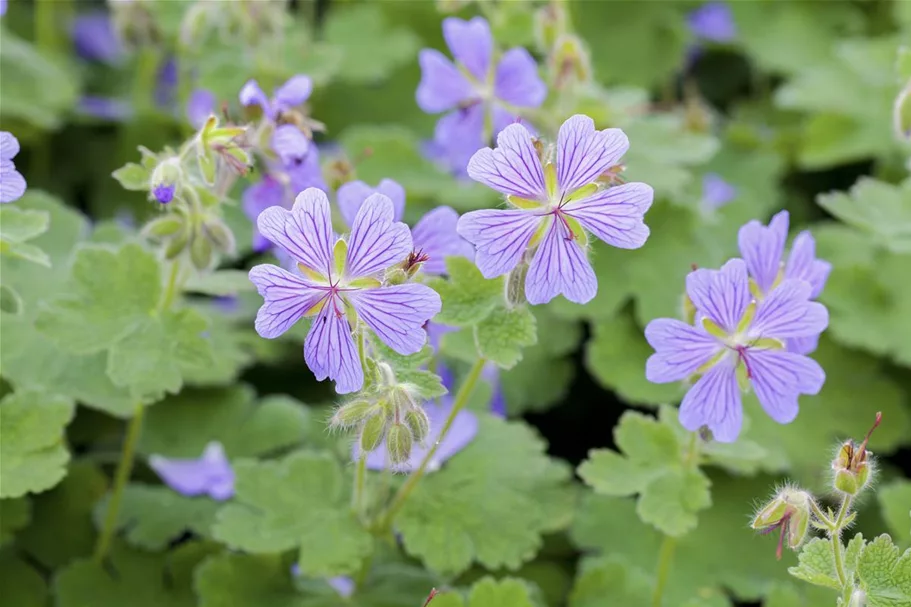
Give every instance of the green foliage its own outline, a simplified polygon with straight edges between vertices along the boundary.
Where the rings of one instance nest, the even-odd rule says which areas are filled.
[[[509,369],[513,367],[521,360],[523,347],[536,344],[537,338],[535,317],[527,307],[511,309],[501,308],[495,310],[475,326],[475,335],[478,352],[481,356],[495,363],[502,368]]]
[[[347,508],[347,480],[340,465],[328,455],[298,452],[276,462],[239,461],[235,466],[236,484],[235,502],[224,506],[218,513],[213,531],[215,538],[231,547],[257,554],[267,554],[295,549],[299,550],[298,563],[303,573],[316,576],[328,576],[356,572],[360,560],[372,551],[372,538]]]
[[[825,539],[813,538],[802,548],[798,556],[799,564],[795,567],[790,567],[789,572],[795,577],[811,584],[830,588],[841,591],[842,586],[837,577],[831,541]],[[858,535],[861,546],[864,540]]]
[[[10,607],[31,607],[48,604],[48,592],[45,581],[39,572],[26,562],[10,551],[1,551],[0,556],[0,583],[4,590],[4,605]]]
[[[50,266],[50,259],[41,249],[26,242],[47,231],[49,222],[49,214],[45,212],[22,210],[15,207],[1,207],[0,212],[0,254],[21,258],[46,266]]]
[[[594,607],[604,604],[605,600],[624,605],[646,605],[652,596],[652,580],[642,571],[629,565],[618,559],[608,558],[588,560],[584,562],[571,592],[569,602],[570,607]]]
[[[28,498],[18,498],[14,499],[6,499],[0,500],[0,547],[12,541],[16,531],[27,525],[31,519],[31,504]]]
[[[845,223],[856,228],[869,235],[872,242],[894,253],[901,254],[911,253],[911,179],[907,179],[900,185],[894,185],[871,179],[860,179],[848,193],[836,192],[820,196],[818,202],[824,209]]]
[[[437,595],[433,600],[434,607],[497,607],[507,605],[511,607],[533,607],[533,601],[528,585],[522,581],[508,578],[497,580],[487,576],[473,585],[466,600],[453,593],[445,593]]]
[[[871,607],[889,607],[911,603],[911,549],[901,553],[888,535],[881,535],[864,546],[858,558],[856,571],[859,582],[867,597],[867,604]]]
[[[907,546],[911,541],[911,481],[899,479],[879,486],[876,493],[879,500],[883,515],[896,543]]]

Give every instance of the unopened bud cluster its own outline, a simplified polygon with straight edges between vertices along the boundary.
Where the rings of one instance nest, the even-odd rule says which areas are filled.
[[[865,437],[862,443],[858,444],[851,440],[845,441],[840,447],[832,463],[832,467],[834,474],[834,487],[838,492],[852,496],[857,496],[868,484],[873,472],[873,463],[870,457],[870,453],[866,448],[871,434],[881,422],[881,413],[877,413],[875,423]]]
[[[785,544],[792,550],[798,548],[806,538],[811,518],[811,504],[813,500],[812,496],[807,492],[795,487],[785,486],[764,506],[758,511],[751,524],[752,528],[763,533],[769,533],[777,529],[780,533],[776,555],[780,560]]]

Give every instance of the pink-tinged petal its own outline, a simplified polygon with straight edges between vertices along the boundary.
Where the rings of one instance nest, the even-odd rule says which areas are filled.
[[[8,161],[15,157],[20,152],[20,145],[16,137],[9,132],[5,131],[0,131],[0,161]]]
[[[12,162],[8,160],[4,160],[0,162],[0,203],[7,203],[16,201],[23,195],[26,189],[27,185],[24,178],[15,168]]]
[[[801,231],[794,240],[787,261],[784,274],[785,279],[799,279],[807,282],[812,286],[811,298],[816,299],[822,291],[832,268],[830,263],[816,258],[815,251],[815,241],[809,231]]]
[[[787,211],[781,211],[773,217],[767,227],[755,220],[749,222],[740,228],[738,235],[738,243],[741,255],[746,263],[750,275],[764,293],[769,291],[777,278],[779,273],[787,235],[789,222],[789,216]]]
[[[277,266],[261,263],[250,270],[249,277],[265,301],[258,311],[255,323],[255,329],[260,336],[269,339],[276,338],[285,332],[321,300],[328,295],[326,291],[315,287],[303,278]]]
[[[457,227],[459,216],[457,212],[450,207],[442,206],[434,209],[426,214],[412,229],[413,249],[422,251],[430,258],[421,266],[424,273],[440,275],[446,273],[445,257],[454,256],[459,256],[474,260],[474,247],[457,233]]]
[[[597,131],[593,120],[586,115],[574,115],[564,122],[559,131],[557,145],[557,178],[561,194],[568,194],[581,187],[595,182],[601,174],[617,164],[629,148],[628,138],[622,130],[615,128]]]
[[[256,80],[249,80],[242,88],[239,94],[239,101],[243,106],[257,105],[261,108],[264,114],[270,118],[274,118],[273,110],[269,98],[263,91],[258,84]]]
[[[679,417],[680,422],[687,430],[694,431],[705,425],[710,428],[716,441],[728,443],[736,440],[741,430],[743,418],[741,394],[736,377],[735,367],[730,360],[723,360],[706,372],[686,394],[680,406]]]
[[[762,407],[770,417],[779,423],[786,424],[794,420],[798,413],[798,394],[818,394],[825,381],[825,373],[819,364],[808,357],[782,350],[748,350],[747,359],[750,365],[752,386]]]
[[[667,383],[682,380],[694,374],[701,366],[709,361],[723,346],[713,337],[699,327],[693,326],[676,319],[661,318],[652,321],[645,327],[645,336],[648,342],[656,351],[646,362],[646,378],[652,383]]]
[[[412,240],[409,228],[403,223],[394,221],[394,205],[388,197],[377,193],[369,196],[364,202],[354,219],[348,243],[346,274],[350,279],[370,276],[382,271],[403,260],[412,249]]]
[[[458,104],[471,98],[475,95],[472,85],[450,60],[438,51],[431,49],[422,49],[419,54],[419,62],[422,73],[421,79],[416,92],[416,100],[418,105],[425,113],[436,113],[445,111],[455,108]]]
[[[193,496],[207,494],[218,501],[230,498],[234,492],[234,474],[221,445],[215,441],[208,444],[201,458],[197,459],[171,459],[156,455],[149,456],[149,465],[170,488],[185,496]]]
[[[730,333],[734,332],[752,299],[749,286],[746,266],[742,259],[731,259],[719,270],[699,269],[692,272],[686,277],[686,290],[697,311],[719,325]]]
[[[818,334],[805,337],[790,338],[786,340],[786,346],[788,351],[797,354],[804,355],[808,355],[812,353],[818,348],[819,338]]]
[[[286,109],[303,104],[309,97],[312,91],[312,81],[307,75],[294,75],[275,91],[274,99],[275,103],[283,109]]]
[[[313,322],[304,344],[304,360],[318,381],[328,378],[336,382],[336,393],[343,394],[354,392],[362,388],[364,377],[356,346],[352,337],[350,327],[340,301],[328,301]]]
[[[530,264],[525,284],[525,292],[528,302],[534,305],[547,303],[560,293],[573,303],[584,304],[593,299],[597,292],[597,280],[584,250],[560,221],[553,219]]]
[[[445,18],[442,25],[444,38],[454,58],[468,69],[471,74],[480,82],[486,82],[490,66],[493,47],[493,40],[487,20],[479,16],[467,21],[453,17]]]
[[[404,212],[405,202],[405,189],[392,179],[383,179],[375,189],[362,181],[351,181],[340,186],[337,192],[337,202],[343,218],[347,226],[352,226],[355,218],[363,203],[371,194],[378,193],[385,195],[392,201],[394,209],[394,221],[400,221]]]
[[[543,103],[547,95],[547,87],[539,76],[537,64],[526,49],[518,47],[505,52],[497,65],[494,84],[494,93],[497,98],[517,107],[538,107]]]
[[[387,287],[352,291],[345,294],[347,298],[357,312],[359,316],[384,343],[397,352],[404,355],[414,354],[422,348],[427,340],[427,334],[423,327],[425,323],[436,315],[441,310],[441,300],[438,294],[426,285],[412,283]]]
[[[531,212],[522,210],[483,210],[469,212],[460,218],[457,225],[457,232],[476,247],[476,264],[484,277],[489,279],[509,272],[518,264],[530,241],[543,218]]]
[[[317,188],[309,188],[298,195],[291,211],[278,207],[267,208],[259,215],[257,223],[260,233],[273,243],[287,251],[298,261],[313,270],[328,276],[332,267],[332,251],[334,244],[329,204],[326,194]]]
[[[643,183],[628,183],[601,191],[590,197],[570,203],[563,208],[565,213],[579,220],[583,227],[605,242],[618,248],[633,249],[641,247],[646,241],[650,233],[648,226],[643,222],[644,215],[653,202],[654,193],[651,187]]]
[[[750,330],[752,336],[782,339],[818,335],[828,326],[828,312],[824,305],[809,300],[812,289],[808,282],[800,280],[785,280],[770,293],[758,306]]]
[[[522,124],[512,124],[498,134],[496,149],[485,148],[477,151],[469,162],[467,171],[471,178],[505,194],[533,200],[546,200],[546,191],[543,170],[536,151],[532,143],[532,136]]]

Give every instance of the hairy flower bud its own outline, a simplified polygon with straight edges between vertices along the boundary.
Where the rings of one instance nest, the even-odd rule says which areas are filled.
[[[381,415],[375,415],[368,418],[361,430],[361,434],[359,438],[359,445],[362,453],[369,453],[375,450],[381,443],[385,434],[387,420],[385,416]]]
[[[164,160],[159,163],[152,172],[149,185],[150,189],[150,199],[158,202],[161,204],[168,204],[173,200],[183,175],[179,160],[176,156]]]
[[[508,274],[506,284],[506,290],[505,294],[507,302],[510,306],[518,306],[526,303],[525,288],[525,281],[528,270],[528,264],[522,263],[517,266]]]
[[[146,238],[162,239],[176,235],[184,226],[183,218],[175,214],[167,214],[150,222],[143,227],[142,233]]]
[[[568,20],[566,9],[562,3],[550,2],[536,11],[535,16],[534,30],[536,42],[539,50],[543,53],[548,53],[554,46],[559,38],[566,33]]]
[[[427,414],[422,407],[415,407],[407,412],[404,416],[405,423],[411,431],[414,441],[420,444],[424,442],[430,431],[430,420]]]
[[[356,426],[362,423],[370,417],[382,411],[382,408],[372,402],[364,400],[357,400],[341,406],[336,411],[330,421],[330,426],[345,428]]]
[[[872,462],[867,458],[871,454],[866,448],[870,436],[880,423],[883,415],[878,411],[873,425],[866,435],[862,443],[858,445],[853,440],[849,440],[842,444],[832,464],[834,472],[834,486],[837,491],[853,496],[858,495],[863,488],[868,484],[872,470]]]
[[[211,218],[202,224],[202,230],[216,250],[222,253],[230,254],[234,252],[236,244],[233,234],[229,227],[220,219],[215,218]]]
[[[166,259],[172,260],[179,256],[186,248],[189,243],[190,236],[190,232],[187,226],[183,226],[181,230],[171,237],[164,251]]]
[[[780,535],[776,554],[777,558],[781,559],[785,538],[789,548],[794,549],[798,548],[806,537],[809,525],[811,504],[813,499],[808,492],[792,487],[786,486],[779,491],[771,501],[761,508],[752,521],[751,527],[765,534],[780,529]]]
[[[575,35],[568,34],[562,36],[556,41],[553,53],[550,59],[554,83],[554,87],[559,90],[564,88],[571,83],[584,83],[591,80],[592,73],[590,56],[581,38]]]
[[[414,439],[411,430],[407,425],[400,423],[392,424],[387,432],[386,439],[387,455],[390,462],[395,465],[401,464],[407,461],[410,456],[412,450]]]
[[[214,260],[212,245],[210,241],[206,238],[197,235],[192,240],[190,244],[190,259],[196,269],[201,271],[209,268]]]

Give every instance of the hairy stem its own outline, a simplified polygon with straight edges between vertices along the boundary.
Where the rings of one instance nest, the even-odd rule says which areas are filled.
[[[843,548],[841,540],[841,534],[845,519],[850,509],[852,498],[850,495],[845,495],[836,519],[830,532],[830,542],[832,546],[836,570],[839,581],[844,589],[847,583],[847,577],[844,569],[843,556]]]
[[[422,460],[417,470],[412,473],[396,494],[385,514],[380,520],[378,528],[383,533],[390,528],[394,519],[422,477],[428,465],[433,458],[441,444],[447,435],[456,417],[466,404],[487,362],[486,358],[480,358],[474,365],[457,393],[453,406],[443,426],[438,439]]]
[[[102,563],[107,556],[114,533],[117,521],[124,488],[129,479],[133,466],[136,446],[140,435],[145,407],[141,404],[136,407],[134,415],[128,425],[121,456],[115,475],[115,479],[107,509],[102,530],[97,543],[94,558],[95,562]]]

